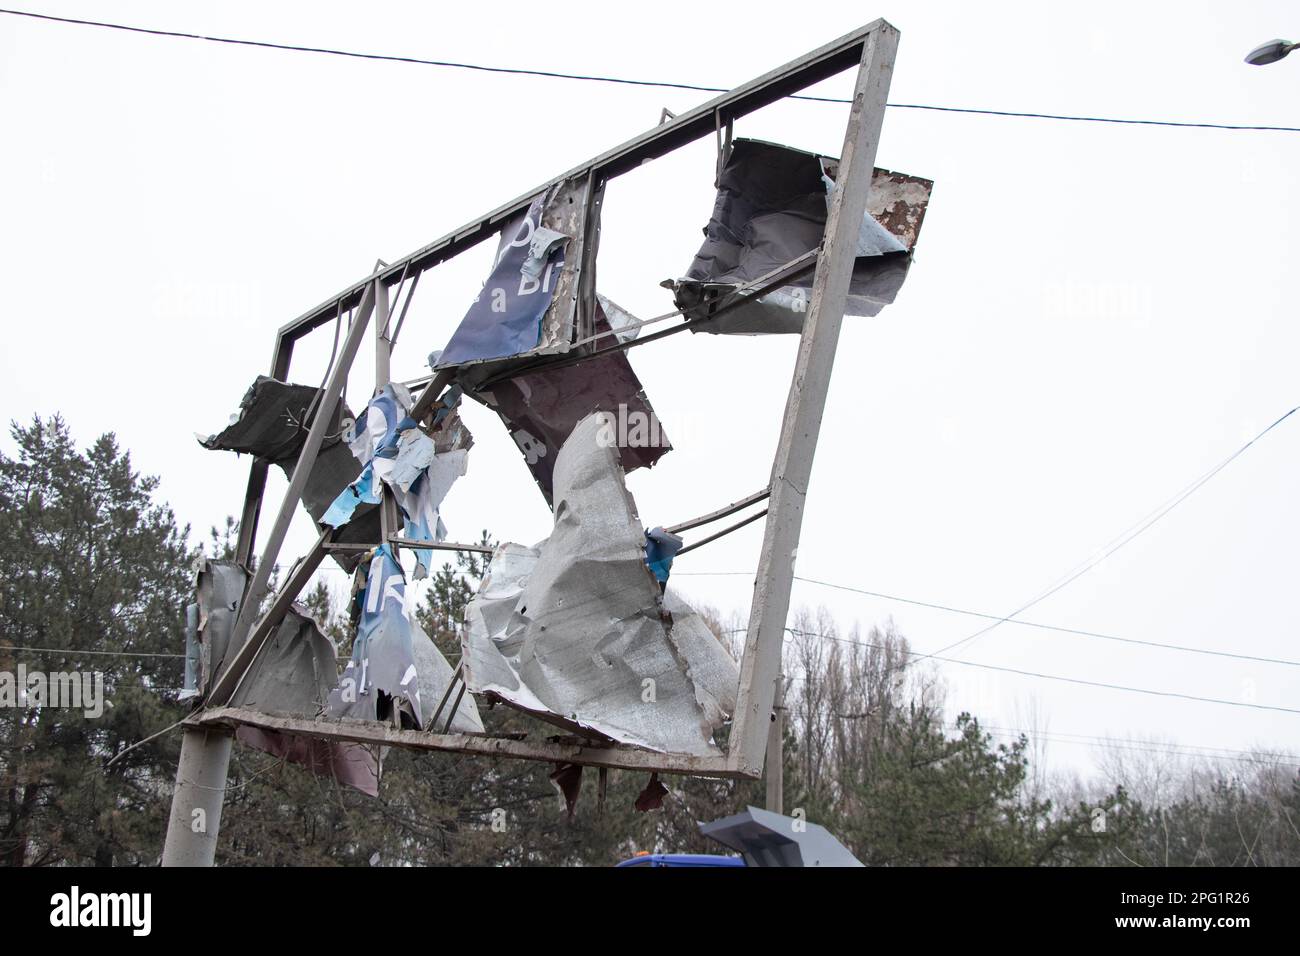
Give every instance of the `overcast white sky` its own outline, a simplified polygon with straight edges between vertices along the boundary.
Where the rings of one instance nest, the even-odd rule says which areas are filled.
[[[1026,602],[1300,401],[1295,275],[1300,133],[1176,129],[973,116],[890,109],[877,164],[936,181],[911,276],[894,307],[845,324],[799,547],[799,575],[914,599],[1004,615]],[[497,75],[157,38],[0,16],[0,268],[8,314],[0,380],[6,417],[64,414],[81,444],[110,429],[196,532],[239,510],[248,460],[199,448],[192,433],[218,431],[269,359],[275,329],[367,273],[376,258],[397,258],[656,123],[662,106],[681,112],[708,94]],[[21,9],[166,29],[494,65],[734,86],[882,15],[902,31],[892,102],[1139,118],[1300,126],[1300,57],[1260,69],[1241,62],[1253,45],[1278,36],[1300,39],[1300,17],[1290,3],[824,3],[811,7],[756,3],[563,4],[57,2],[26,0]],[[1030,621],[1295,661],[1300,630],[1300,414],[1264,439],[1143,536],[1025,615]],[[677,450],[628,480],[646,524],[670,524],[747,494],[766,482],[797,340],[685,335],[630,354]],[[1138,736],[1205,748],[1297,747],[1300,715],[1161,698],[945,665],[953,703],[1000,727],[1021,727],[1033,702],[1053,734]],[[712,203],[712,143],[705,141],[610,184],[599,265],[600,291],[644,317],[672,306],[658,282],[689,264]],[[1157,650],[1006,624],[959,652],[965,660],[1095,681],[1286,707],[1300,705],[1300,668]],[[473,406],[465,414],[478,443],[443,512],[451,534],[533,542],[549,533],[550,514],[496,416]],[[414,377],[455,326],[484,276],[491,243],[424,277],[393,363],[396,376]],[[795,606],[825,604],[847,625],[894,621],[918,651],[934,651],[980,628],[976,619],[796,583]],[[673,572],[687,595],[727,613],[748,608],[749,579],[683,572],[752,571],[762,533],[758,524],[680,560]],[[847,106],[790,101],[739,122],[736,133],[838,155]],[[318,383],[330,343],[300,346],[291,379]],[[1058,741],[1048,750],[1056,767],[1088,768],[1090,750]],[[374,382],[364,351],[349,387],[355,408]],[[285,559],[306,548],[312,529],[301,515]],[[852,87],[848,73],[820,90],[841,97]]]

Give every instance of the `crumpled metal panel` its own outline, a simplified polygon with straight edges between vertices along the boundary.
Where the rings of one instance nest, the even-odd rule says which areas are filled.
[[[295,603],[253,662],[229,704],[269,713],[316,717],[323,711],[327,695],[337,678],[336,649],[301,605]],[[198,655],[198,670],[191,697],[202,696],[233,653],[229,645],[248,576],[235,562],[205,559],[198,564],[194,618]],[[241,726],[236,733],[240,741],[375,796],[380,766],[376,751],[358,744],[323,741]]]
[[[197,606],[196,637],[199,648],[195,690],[203,697],[225,664],[247,581],[247,574],[236,562],[204,558],[198,563],[196,575],[196,600]]]
[[[462,662],[467,685],[473,693],[488,694],[563,727],[660,752],[718,756],[713,734],[734,710],[738,679],[736,663],[702,621],[671,592],[665,596],[646,562],[644,530],[625,484],[615,448],[600,440],[601,415],[583,418],[559,452],[554,473],[555,523],[552,535],[534,548],[508,543],[498,547],[479,590],[467,609]]]
[[[249,708],[266,713],[316,718],[324,711],[329,692],[337,680],[336,647],[302,605],[295,603],[258,655],[230,700],[230,706]],[[379,749],[348,742],[332,742],[240,725],[235,734],[242,743],[287,760],[375,797],[379,791],[380,767]]]
[[[337,680],[337,649],[303,605],[295,602],[271,636],[265,643],[229,701],[229,706],[246,707],[266,712],[315,717],[322,712],[329,692]]]
[[[549,506],[553,499],[553,474],[558,453],[579,421],[596,411],[613,415],[611,433],[616,442],[623,471],[652,466],[672,447],[624,351],[617,351],[575,364],[516,375],[476,393],[475,397],[497,412],[523,455],[527,465]],[[595,323],[596,332],[611,331],[602,303],[597,304]],[[597,343],[602,346],[615,340],[613,335]]]
[[[677,307],[693,318],[702,318],[731,293],[817,248],[822,239],[839,160],[756,140],[737,139],[720,176],[718,194],[703,245],[683,279],[664,283],[674,290]],[[845,314],[873,316],[894,300],[906,276],[933,183],[920,178],[876,169],[859,237]],[[694,331],[740,334],[800,333],[812,283],[810,274],[732,310]]]
[[[351,657],[334,689],[329,693],[326,708],[331,717],[391,721],[395,709],[403,724],[426,730],[453,676],[453,669],[419,625],[408,614],[405,606],[406,588],[404,572],[387,544],[377,548],[370,563],[364,589],[360,593],[360,616]],[[483,732],[483,726],[472,698],[463,697],[449,728],[455,732]],[[448,709],[439,718],[440,726],[452,712]]]

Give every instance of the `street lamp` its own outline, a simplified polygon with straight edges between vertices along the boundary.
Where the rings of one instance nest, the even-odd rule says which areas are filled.
[[[1300,46],[1287,41],[1278,39],[1269,42],[1257,47],[1245,58],[1245,62],[1252,65],[1266,65],[1282,59],[1293,50]]]

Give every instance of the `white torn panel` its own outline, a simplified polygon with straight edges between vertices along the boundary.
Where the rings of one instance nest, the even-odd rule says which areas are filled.
[[[592,414],[581,421],[558,453],[554,475],[555,527],[550,537],[533,548],[507,543],[498,548],[478,592],[467,608],[463,658],[467,687],[476,694],[488,694],[559,725],[660,752],[717,756],[720,752],[712,736],[733,711],[739,675],[733,658],[703,623],[675,594],[663,595],[645,560],[645,533],[625,484],[616,448],[599,440],[602,418]]]

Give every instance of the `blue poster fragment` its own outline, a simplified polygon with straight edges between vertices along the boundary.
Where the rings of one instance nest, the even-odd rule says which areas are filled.
[[[667,531],[661,527],[656,527],[645,532],[646,541],[645,548],[645,559],[648,566],[661,586],[666,584],[674,558],[685,542],[680,536]]]
[[[541,322],[552,300],[564,261],[566,243],[564,235],[540,226],[544,196],[535,198],[526,213],[502,229],[495,267],[438,359],[439,368],[479,360],[504,358],[525,353],[537,347],[541,339]]]
[[[345,668],[337,688],[330,694],[327,710],[331,716],[374,720],[379,719],[379,692],[393,697],[393,705],[408,714],[416,726],[421,726],[423,716],[410,625],[404,610],[406,581],[402,569],[386,543],[376,550],[369,567],[365,588],[359,595],[360,615],[351,658]]]
[[[454,679],[454,670],[421,627],[406,612],[406,581],[402,566],[387,543],[375,550],[369,564],[365,586],[357,596],[358,624],[351,657],[327,701],[326,712],[331,717],[392,722],[407,728],[430,729],[435,713]],[[436,716],[444,731],[482,733],[483,727],[472,698],[466,698]]]

